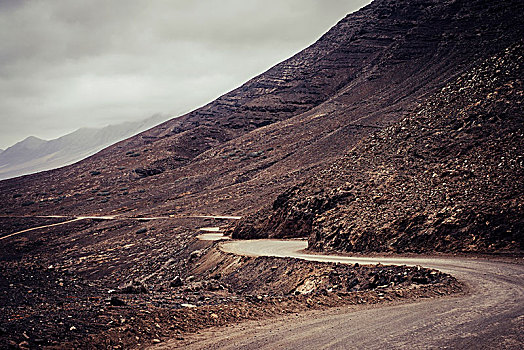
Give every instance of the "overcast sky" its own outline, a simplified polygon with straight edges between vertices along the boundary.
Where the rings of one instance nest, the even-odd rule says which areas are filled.
[[[117,0],[0,0],[0,148],[5,148],[31,135],[46,139],[55,138],[83,127],[96,127],[128,121],[144,119],[156,113],[179,115],[203,105],[311,44],[346,14],[354,11],[371,1],[365,0]]]

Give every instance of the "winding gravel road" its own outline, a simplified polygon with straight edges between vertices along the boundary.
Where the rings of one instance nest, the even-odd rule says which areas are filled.
[[[249,256],[265,256],[292,257],[314,261],[369,264],[394,264],[419,265],[449,273],[469,285],[471,292],[465,296],[430,299],[409,303],[362,309],[343,307],[325,311],[316,311],[264,321],[251,321],[225,328],[207,330],[182,342],[171,341],[155,347],[164,349],[182,346],[188,349],[424,349],[524,349],[524,264],[509,263],[467,258],[361,258],[312,255],[301,252],[307,245],[306,241],[255,240],[225,242],[221,244],[222,251]]]

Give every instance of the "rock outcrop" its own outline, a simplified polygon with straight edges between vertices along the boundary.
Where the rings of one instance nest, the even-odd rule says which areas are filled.
[[[520,42],[507,48],[456,79],[420,105],[417,111],[395,125],[373,135],[349,152],[332,166],[311,179],[279,196],[271,208],[247,219],[234,231],[237,237],[254,237],[267,236],[269,232],[277,236],[309,236],[310,249],[331,249],[355,252],[391,251],[396,252],[459,251],[493,252],[521,251],[523,247],[524,210],[523,205],[524,189],[524,117],[522,113],[524,44]]]

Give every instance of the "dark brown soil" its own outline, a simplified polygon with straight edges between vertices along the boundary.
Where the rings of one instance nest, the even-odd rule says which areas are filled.
[[[73,215],[125,213],[159,214],[188,213],[244,214],[253,212],[272,201],[280,193],[328,166],[365,137],[394,123],[413,112],[419,104],[458,75],[474,66],[480,60],[495,54],[524,36],[524,27],[517,13],[522,13],[522,2],[518,0],[496,2],[483,0],[435,1],[430,0],[400,1],[380,0],[343,19],[315,44],[206,106],[110,147],[79,163],[56,170],[0,182],[0,213],[16,215],[27,214],[56,214]]]
[[[66,218],[49,218],[27,217],[0,217],[0,237],[16,232],[31,228],[63,222],[69,220]]]
[[[127,348],[212,325],[324,306],[453,293],[458,287],[450,276],[405,268],[391,272],[385,267],[344,267],[275,259],[252,259],[223,256],[195,238],[198,227],[225,225],[215,220],[180,218],[146,221],[128,220],[137,216],[205,214],[236,215],[258,214],[244,221],[234,234],[245,237],[276,235],[309,235],[312,248],[352,251],[514,251],[522,243],[522,68],[521,41],[524,33],[522,1],[454,0],[378,0],[343,19],[315,44],[208,105],[110,147],[79,163],[47,172],[0,181],[0,214],[14,218],[1,220],[1,236],[49,221],[13,217],[61,214],[69,216],[119,215],[118,221],[83,220],[21,234],[0,241],[0,347]],[[388,281],[401,271],[409,277],[398,285],[377,289],[372,279],[383,274]],[[309,294],[293,295],[306,279],[316,275],[324,277]],[[228,270],[226,262],[235,262],[236,271]],[[348,281],[357,277],[359,282],[349,289]],[[435,283],[421,282],[434,275]]]
[[[522,205],[524,196],[523,128],[524,122],[521,105],[524,100],[523,69],[524,45],[520,43],[510,47],[461,76],[419,106],[417,112],[384,131],[375,134],[349,152],[332,166],[308,181],[281,194],[271,207],[243,221],[234,233],[235,237],[289,236],[309,236],[310,248],[317,250],[330,249],[352,252],[451,252],[520,253],[524,247],[524,209]]]
[[[282,314],[349,304],[367,304],[424,297],[434,297],[459,292],[462,288],[454,278],[436,271],[414,267],[356,266],[315,263],[292,259],[239,257],[222,253],[208,244],[187,259],[194,265],[180,275],[163,273],[164,280],[152,279],[145,282],[123,276],[112,286],[86,277],[85,273],[64,272],[60,267],[42,265],[35,258],[0,263],[0,300],[2,304],[0,347],[24,347],[25,342],[32,348],[128,348],[133,346],[144,347],[159,339],[184,336],[184,334],[211,326],[223,325],[248,319],[258,319]],[[169,265],[176,271],[187,262],[174,260]]]

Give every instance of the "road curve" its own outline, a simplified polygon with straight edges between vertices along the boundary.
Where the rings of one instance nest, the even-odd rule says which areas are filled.
[[[205,331],[185,341],[183,347],[189,349],[383,349],[523,349],[524,342],[524,265],[467,258],[404,258],[400,257],[372,258],[312,255],[301,252],[307,245],[306,241],[253,240],[224,242],[220,247],[226,252],[250,256],[292,257],[315,261],[369,264],[377,263],[415,265],[437,269],[450,274],[469,285],[471,292],[466,296],[429,299],[412,303],[357,310],[347,307],[325,311],[309,312],[261,322],[250,321],[230,327]],[[166,342],[160,348],[171,348],[178,345],[174,342]]]

